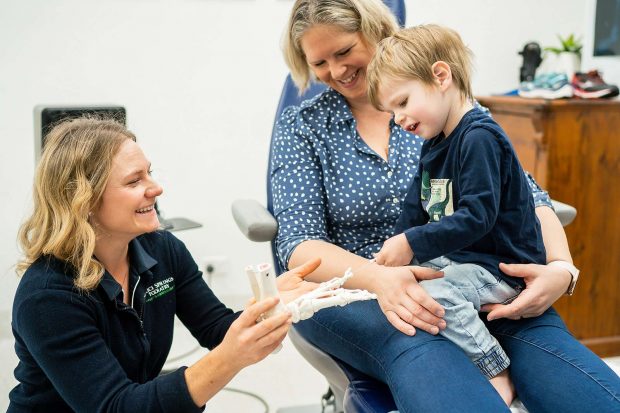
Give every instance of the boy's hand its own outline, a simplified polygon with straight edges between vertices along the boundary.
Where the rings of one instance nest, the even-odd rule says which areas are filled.
[[[403,234],[399,234],[385,241],[380,251],[375,256],[376,263],[381,265],[390,266],[401,266],[408,265],[412,260],[414,255],[405,235]]]

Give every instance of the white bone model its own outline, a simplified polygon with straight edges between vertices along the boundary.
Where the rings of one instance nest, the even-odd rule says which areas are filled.
[[[340,287],[354,274],[349,267],[342,277],[337,277],[322,283],[314,290],[304,294],[286,305],[280,301],[275,308],[264,314],[265,319],[286,310],[290,311],[293,323],[310,318],[317,312],[322,309],[335,306],[343,306],[356,301],[376,299],[376,295],[365,290],[351,290]],[[256,300],[259,301],[271,297],[279,297],[276,282],[276,278],[272,273],[270,264],[264,263],[254,266],[250,265],[245,268]]]

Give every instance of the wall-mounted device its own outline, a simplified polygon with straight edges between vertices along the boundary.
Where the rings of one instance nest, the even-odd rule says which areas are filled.
[[[100,117],[111,118],[126,126],[126,111],[123,106],[113,105],[84,105],[80,106],[56,105],[37,105],[34,109],[34,132],[35,163],[39,162],[45,143],[45,139],[48,132],[57,124],[63,121],[80,117],[86,115],[94,115]],[[176,231],[200,227],[203,225],[186,218],[179,217],[166,219],[160,214],[160,210],[157,203],[155,205],[160,224],[160,229]]]
[[[35,162],[38,163],[45,143],[45,138],[48,132],[57,124],[64,120],[73,119],[89,114],[113,119],[126,126],[126,112],[124,107],[116,105],[71,106],[64,106],[58,105],[54,106],[44,105],[37,105],[34,109],[34,133]]]

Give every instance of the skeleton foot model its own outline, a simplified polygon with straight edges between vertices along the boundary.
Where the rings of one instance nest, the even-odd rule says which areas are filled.
[[[331,280],[321,283],[316,289],[301,296],[285,306],[281,302],[272,310],[263,315],[267,318],[286,310],[291,311],[293,323],[310,318],[318,311],[325,308],[336,306],[343,306],[356,301],[376,299],[376,295],[364,290],[351,290],[340,287],[354,274],[349,267],[342,277],[336,277]],[[256,300],[259,301],[269,297],[279,297],[275,277],[272,272],[270,264],[265,263],[245,268]]]

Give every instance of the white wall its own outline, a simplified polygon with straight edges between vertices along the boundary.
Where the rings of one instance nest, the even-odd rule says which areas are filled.
[[[242,268],[247,264],[270,259],[268,246],[250,243],[239,234],[230,215],[230,204],[235,198],[250,197],[263,201],[267,150],[275,109],[286,70],[279,53],[279,40],[292,0],[0,0],[0,197],[0,331],[8,332],[8,318],[17,282],[12,266],[19,257],[15,240],[18,227],[29,209],[34,163],[32,108],[38,104],[81,104],[114,103],[126,106],[129,125],[162,177],[166,192],[160,203],[167,216],[185,216],[204,223],[204,228],[178,233],[198,260],[204,255],[220,255],[230,258],[230,276],[213,280],[219,294],[250,294]],[[431,1],[408,0],[408,24],[435,22],[456,28],[477,55],[474,89],[477,94],[500,93],[516,87],[521,59],[517,53],[527,41],[536,40],[543,45],[555,45],[556,35],[591,30],[587,18],[593,0]],[[3,362],[2,376],[5,380],[13,366]]]
[[[252,197],[263,201],[267,151],[273,116],[286,70],[279,52],[279,39],[292,1],[272,0],[55,0],[0,0],[0,138],[3,149],[0,153],[0,272],[3,286],[0,290],[0,311],[9,311],[17,282],[12,267],[18,257],[15,236],[19,224],[29,207],[34,164],[32,109],[36,104],[77,104],[116,103],[127,107],[128,123],[161,175],[166,190],[160,204],[167,216],[185,216],[204,223],[204,228],[177,233],[187,243],[197,260],[204,255],[221,255],[231,258],[231,276],[215,279],[215,289],[223,293],[247,293],[243,265],[269,259],[269,247],[246,241],[236,229],[229,211],[231,201],[240,197]],[[556,43],[556,34],[583,33],[586,26],[584,15],[589,0],[503,1],[483,0],[461,1],[457,0],[431,1],[408,0],[408,24],[436,22],[457,28],[477,56],[474,89],[477,94],[499,93],[516,87],[521,58],[517,53],[527,41],[536,40],[547,46]]]
[[[268,140],[281,85],[286,72],[278,47],[282,25],[264,22],[283,22],[290,6],[286,1],[179,1],[130,1],[40,0],[0,2],[0,137],[4,149],[1,153],[0,266],[4,287],[0,291],[0,308],[10,308],[16,282],[11,266],[17,258],[15,234],[30,202],[30,190],[34,167],[32,109],[35,104],[87,104],[109,102],[124,105],[127,110],[129,127],[134,131],[164,183],[165,193],[160,206],[169,217],[185,216],[203,223],[203,228],[179,234],[188,244],[196,258],[206,254],[229,256],[238,276],[244,264],[268,259],[268,248],[245,240],[235,227],[230,215],[230,204],[233,199],[246,196],[263,200]],[[239,276],[244,288],[247,280]]]
[[[407,5],[408,24],[439,23],[456,29],[475,54],[475,67],[473,90],[476,95],[503,93],[518,87],[519,71],[523,59],[518,53],[528,41],[536,41],[542,46],[559,46],[557,34],[564,36],[574,32],[579,36],[584,35],[586,0],[532,0],[512,1],[480,0],[460,1],[456,0],[440,1],[408,0]]]

